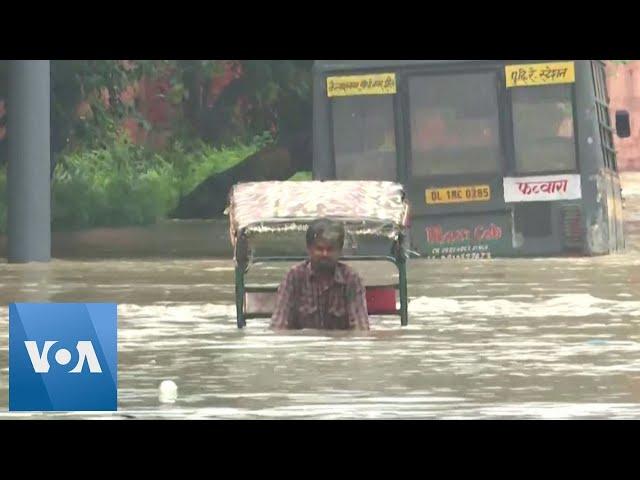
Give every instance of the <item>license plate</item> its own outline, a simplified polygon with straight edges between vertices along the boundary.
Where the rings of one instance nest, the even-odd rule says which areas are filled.
[[[491,200],[491,190],[489,185],[475,185],[471,186],[465,186],[430,189],[426,189],[426,204],[444,204],[453,203],[476,202],[485,202]]]

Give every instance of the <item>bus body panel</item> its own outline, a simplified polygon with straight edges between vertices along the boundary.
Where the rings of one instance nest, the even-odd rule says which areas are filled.
[[[518,121],[531,121],[533,127],[544,125],[544,120],[524,113],[530,104],[539,109],[538,100],[526,100],[527,95],[505,86],[507,65],[530,62],[460,61],[318,61],[314,66],[314,150],[313,179],[371,179],[373,161],[390,171],[379,178],[404,183],[412,208],[410,247],[425,258],[481,258],[517,256],[600,255],[622,250],[624,243],[620,183],[615,164],[615,153],[607,154],[606,123],[610,129],[608,113],[603,117],[602,102],[608,101],[603,80],[594,78],[603,66],[596,61],[575,60],[575,80],[566,92],[572,120],[562,127],[571,132],[576,164],[565,171],[520,171],[515,158],[523,152],[515,140],[516,94],[526,99],[519,104]],[[467,95],[471,113],[446,118],[471,131],[441,148],[446,154],[438,164],[433,163],[439,152],[434,146],[436,137],[426,137],[426,154],[419,153],[416,125],[429,122],[430,106],[420,111],[420,102],[438,101],[438,95],[429,93],[456,83],[472,86],[459,92]],[[538,176],[542,179],[579,179],[579,198],[549,201],[505,201],[505,183]],[[327,78],[384,74],[395,75],[397,92],[388,96],[329,98],[327,91]],[[364,144],[369,133],[393,125],[391,148],[385,154],[369,155],[366,164],[358,157],[357,144],[350,136],[351,115]],[[455,153],[457,147],[478,136],[476,123],[490,115],[494,122],[483,131],[477,150],[460,148],[460,157]],[[490,163],[495,160],[494,170],[480,172],[464,171],[474,161]],[[341,154],[339,165],[336,157],[337,143],[356,149],[351,156]],[[541,148],[539,152],[529,150],[529,158],[541,157],[541,164],[554,160]],[[552,90],[546,86],[521,88],[537,90],[542,98]],[[389,168],[390,158],[396,158],[397,166]],[[475,84],[470,79],[477,80],[478,92],[473,92]],[[451,102],[457,102],[456,96],[451,93]]]

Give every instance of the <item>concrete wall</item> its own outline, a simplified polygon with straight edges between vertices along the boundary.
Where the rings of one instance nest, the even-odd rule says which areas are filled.
[[[624,139],[615,138],[619,169],[623,171],[640,171],[640,61],[631,61],[624,65],[608,62],[607,75],[612,122],[615,120],[615,110],[629,110],[631,118],[631,128],[632,134],[630,138]]]

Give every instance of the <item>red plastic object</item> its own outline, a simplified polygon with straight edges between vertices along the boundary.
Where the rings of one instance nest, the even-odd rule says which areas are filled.
[[[392,287],[374,287],[372,288],[367,288],[366,293],[366,297],[368,312],[370,315],[375,314],[389,314],[396,313],[396,289]]]

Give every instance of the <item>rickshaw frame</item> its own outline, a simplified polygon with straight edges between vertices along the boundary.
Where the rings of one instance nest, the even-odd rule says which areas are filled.
[[[353,254],[341,255],[339,260],[344,262],[383,261],[391,263],[396,267],[398,274],[398,283],[382,285],[366,285],[368,303],[367,307],[370,315],[399,315],[402,327],[408,325],[407,259],[409,251],[406,247],[408,239],[408,225],[409,205],[402,185],[392,182],[352,182],[354,191],[361,187],[365,189],[369,201],[364,208],[364,214],[343,211],[325,214],[303,214],[294,206],[288,210],[291,215],[281,214],[268,215],[270,206],[259,203],[259,213],[246,216],[246,203],[255,202],[255,194],[249,190],[255,186],[268,191],[269,200],[277,199],[276,204],[283,208],[278,197],[278,185],[274,185],[275,194],[268,182],[255,182],[250,185],[238,185],[230,192],[230,236],[234,249],[235,271],[235,298],[238,329],[245,328],[247,318],[270,318],[272,314],[265,312],[247,312],[249,293],[277,293],[277,287],[261,285],[246,285],[246,276],[253,264],[300,262],[307,260],[308,256],[298,255],[258,254],[250,248],[253,232],[263,232],[262,228],[271,233],[282,234],[288,225],[293,224],[296,231],[302,231],[304,226],[321,217],[344,223],[346,232],[356,238],[362,235],[379,239],[386,238],[384,249],[379,248],[373,253],[366,246],[362,254],[357,254],[358,246]],[[375,302],[377,292],[383,291],[387,293],[392,289],[398,294],[391,308],[389,296],[385,298],[385,306]],[[329,187],[317,186],[326,182],[311,181],[312,187],[319,187],[316,191],[333,199],[334,191]],[[284,187],[284,191],[295,183],[297,189],[301,182],[292,182]],[[237,194],[239,198],[235,198],[237,188],[246,187]],[[380,195],[387,195],[387,204]],[[314,196],[310,203],[314,205],[316,200]],[[355,185],[369,183],[374,185]],[[372,193],[375,200],[371,202]]]
[[[408,326],[408,303],[406,258],[404,255],[404,249],[400,247],[398,256],[369,255],[355,256],[344,256],[339,259],[342,261],[387,261],[393,263],[396,267],[398,271],[398,284],[393,286],[398,289],[398,294],[400,302],[400,310],[394,313],[400,315],[401,322],[401,326]],[[249,292],[272,291],[271,287],[263,287],[255,286],[247,287],[245,284],[245,276],[248,272],[250,268],[250,263],[245,264],[237,264],[235,268],[235,291],[237,322],[237,326],[240,330],[246,326],[246,319],[257,318],[265,318],[264,314],[247,314],[244,312],[245,302],[245,294]],[[273,256],[271,257],[258,257],[254,260],[253,264],[273,262],[289,262],[304,261],[308,257],[290,256]]]

